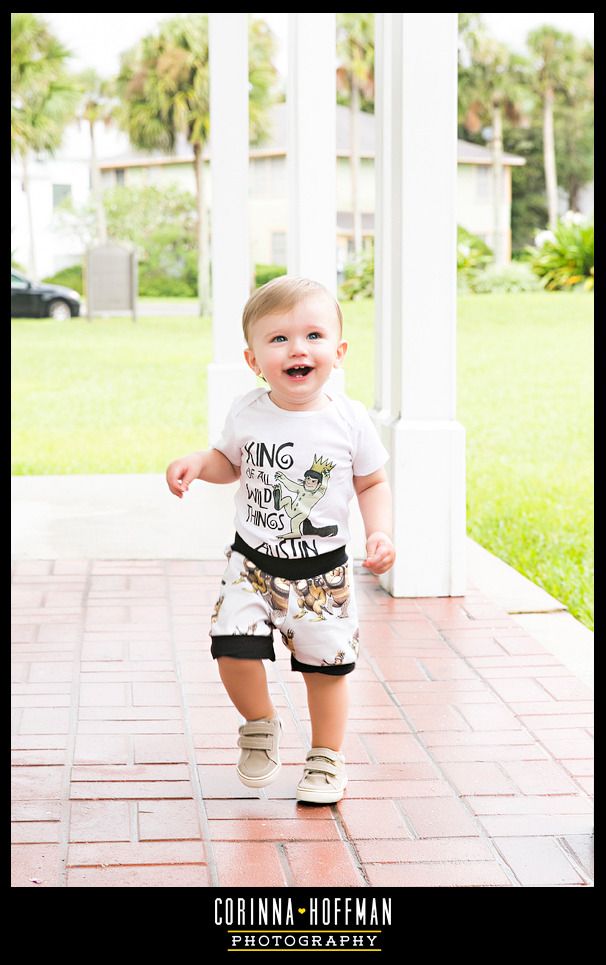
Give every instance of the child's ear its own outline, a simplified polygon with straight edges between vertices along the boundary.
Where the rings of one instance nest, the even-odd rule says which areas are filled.
[[[261,371],[256,360],[252,349],[246,348],[244,351],[244,356],[246,361],[248,365],[251,369],[256,375],[261,375]]]
[[[346,354],[348,348],[348,344],[346,341],[342,340],[337,347],[335,361],[332,367],[338,368]]]

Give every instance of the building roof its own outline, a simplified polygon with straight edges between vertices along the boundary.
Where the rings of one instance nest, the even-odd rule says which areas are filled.
[[[173,156],[160,152],[145,152],[129,149],[119,155],[100,161],[99,168],[107,170],[125,167],[161,165],[183,163],[193,164],[193,153],[184,138],[180,138]],[[271,110],[271,134],[262,146],[250,148],[250,157],[281,156],[287,154],[287,103],[275,104]],[[375,158],[375,115],[364,112],[359,112],[359,157]],[[492,155],[489,148],[459,139],[457,143],[457,160],[459,164],[492,165]],[[350,123],[349,108],[337,104],[336,111],[336,138],[337,156],[347,158],[350,154]],[[509,166],[520,166],[526,163],[523,157],[504,152],[503,163]],[[212,141],[204,147],[203,157],[209,159],[212,145]]]

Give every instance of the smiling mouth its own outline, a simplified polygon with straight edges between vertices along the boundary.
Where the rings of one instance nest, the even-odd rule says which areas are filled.
[[[299,380],[303,379],[312,371],[312,367],[306,366],[295,366],[286,370],[286,374],[291,378]]]

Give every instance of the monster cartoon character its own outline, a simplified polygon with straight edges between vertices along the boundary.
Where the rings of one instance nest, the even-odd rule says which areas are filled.
[[[326,604],[327,598],[325,590],[322,585],[321,578],[313,578],[311,579],[301,579],[294,582],[295,591],[299,612],[295,615],[294,619],[302,619],[306,612],[312,612],[316,614],[315,621],[325,620],[324,611],[327,610]]]
[[[216,623],[219,613],[222,604],[224,600],[224,596],[222,593],[214,605],[213,611],[211,615],[211,623]]]
[[[345,618],[348,614],[348,606],[350,598],[348,566],[339,566],[328,572],[323,575],[322,580],[325,587],[330,607],[330,612],[334,612],[338,609],[338,617]]]
[[[291,653],[295,655],[294,638],[294,631],[291,627],[285,633],[281,631],[282,640],[284,644]]]
[[[343,664],[345,656],[345,651],[341,650],[337,652],[334,660],[332,662],[326,661],[324,658],[322,661],[322,666],[334,666]]]
[[[244,558],[243,567],[238,578],[232,582],[235,584],[246,581],[251,584],[251,588],[249,592],[255,592],[259,591],[262,595],[267,592],[267,588],[263,572],[250,560]],[[249,590],[246,586],[243,588]]]
[[[338,531],[338,526],[332,525],[317,528],[313,526],[308,517],[312,509],[326,493],[331,472],[336,464],[314,454],[314,459],[310,468],[304,472],[304,479],[292,480],[280,471],[275,473],[276,482],[273,488],[274,505],[277,510],[283,509],[290,518],[291,531],[282,535],[282,539],[297,538],[303,535],[334,536]],[[290,496],[282,494],[282,486],[295,495]]]
[[[289,587],[288,581],[271,575],[259,569],[254,562],[244,558],[243,568],[239,579],[233,582],[242,582],[246,580],[251,586],[250,592],[258,592],[269,606],[271,610],[272,620],[285,615],[288,607]]]
[[[289,590],[289,582],[279,577],[267,575],[267,579],[269,587],[268,592],[263,596],[270,606],[272,611],[272,618],[275,620],[280,617],[285,617],[288,608]]]

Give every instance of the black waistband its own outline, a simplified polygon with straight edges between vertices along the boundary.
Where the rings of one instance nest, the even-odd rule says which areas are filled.
[[[345,545],[335,550],[316,556],[295,559],[261,553],[248,545],[236,531],[235,539],[230,549],[240,553],[253,562],[264,572],[287,579],[299,579],[310,578],[328,572],[337,567],[345,565],[348,560]]]

